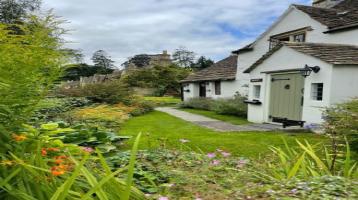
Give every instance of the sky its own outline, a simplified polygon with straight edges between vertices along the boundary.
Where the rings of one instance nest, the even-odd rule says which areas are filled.
[[[130,57],[139,54],[157,54],[167,49],[170,54],[181,45],[194,52],[199,56],[205,56],[217,61],[226,57],[233,51],[252,42],[282,14],[291,3],[309,5],[312,0],[43,0],[43,10],[54,9],[55,14],[69,22],[63,25],[69,32],[65,37],[69,42],[66,47],[82,50],[85,55],[85,62],[90,62],[91,55],[97,50],[105,50],[115,62],[118,67]]]

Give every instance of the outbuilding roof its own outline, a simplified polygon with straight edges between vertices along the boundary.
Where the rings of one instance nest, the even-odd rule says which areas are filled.
[[[190,75],[185,79],[181,81],[182,83],[195,82],[206,81],[227,80],[235,80],[236,76],[237,68],[237,59],[238,59],[237,55],[232,55],[218,62],[207,68]]]
[[[311,56],[319,59],[328,63],[336,65],[358,65],[358,46],[348,45],[333,44],[321,43],[282,43],[277,46],[267,53],[254,63],[254,64],[244,71],[244,73],[249,73],[261,64],[273,54],[284,46],[288,47],[297,51]]]
[[[315,20],[328,27],[329,31],[327,32],[331,32],[354,27],[358,27],[358,0],[345,0],[331,8],[321,8],[312,6],[296,5],[293,6],[307,14]]]

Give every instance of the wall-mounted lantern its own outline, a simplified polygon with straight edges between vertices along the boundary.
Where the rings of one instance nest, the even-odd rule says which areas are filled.
[[[307,77],[311,75],[312,71],[315,73],[318,73],[320,71],[320,67],[318,66],[311,67],[306,64],[304,68],[301,70],[300,71],[302,76],[306,78]]]

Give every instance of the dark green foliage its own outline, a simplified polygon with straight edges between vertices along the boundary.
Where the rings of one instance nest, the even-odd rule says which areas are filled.
[[[67,66],[62,78],[63,81],[71,80],[76,81],[80,80],[80,77],[87,77],[95,75],[97,73],[99,73],[100,69],[100,68],[95,66],[91,66],[85,63],[82,63],[78,64],[74,64]]]
[[[156,66],[149,68],[131,71],[123,78],[123,81],[127,83],[130,87],[143,87],[154,88],[156,89],[155,94],[157,96],[162,96],[169,91],[173,91],[179,94],[181,86],[179,81],[185,78],[189,74],[189,70],[181,68],[175,65],[169,66]]]
[[[93,54],[92,58],[91,58],[93,62],[95,67],[97,67],[97,73],[102,74],[109,74],[113,72],[114,70],[114,62],[108,55],[104,50],[98,50]]]
[[[24,20],[24,19],[29,13],[39,9],[41,4],[41,0],[1,0],[0,3],[0,21],[1,23],[12,24],[17,23]]]
[[[130,63],[131,64],[135,65],[135,67],[142,68],[148,66],[149,66],[151,58],[146,54],[139,54],[141,55],[136,55],[128,60],[128,61],[122,64],[125,68],[129,67]]]
[[[205,68],[209,67],[214,64],[214,60],[213,62],[212,60],[205,57],[206,56],[201,56],[201,58],[200,56],[196,62],[192,64],[191,68],[194,70],[198,71],[199,70],[205,69]]]
[[[182,108],[190,108],[213,111],[218,114],[229,115],[233,115],[242,117],[247,115],[247,105],[243,102],[246,98],[238,94],[236,94],[234,98],[230,99],[218,99],[216,100],[208,98],[193,98],[183,102],[178,105]]]
[[[117,80],[115,81],[110,81],[102,83],[90,84],[84,86],[81,90],[83,95],[90,100],[96,103],[102,103],[115,104],[121,102],[128,105],[129,104],[133,101],[132,92],[130,88],[125,84]]]

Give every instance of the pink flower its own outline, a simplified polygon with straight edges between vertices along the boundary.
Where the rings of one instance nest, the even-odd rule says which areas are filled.
[[[227,157],[231,156],[231,153],[227,152],[223,152],[221,153],[223,157]]]
[[[214,153],[208,153],[207,156],[208,158],[212,158],[216,157],[216,154]]]
[[[186,143],[191,142],[189,140],[185,139],[180,139],[179,141],[182,143]]]
[[[169,200],[169,198],[167,197],[159,197],[158,200]]]
[[[82,150],[88,153],[91,153],[95,150],[93,148],[89,147],[83,147]]]
[[[240,159],[242,160],[239,160],[236,167],[239,168],[241,168],[245,166],[248,162],[248,160]]]
[[[218,160],[213,160],[211,163],[211,165],[216,166],[220,165],[220,161]]]
[[[203,200],[201,198],[197,198],[194,200]]]

